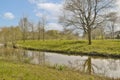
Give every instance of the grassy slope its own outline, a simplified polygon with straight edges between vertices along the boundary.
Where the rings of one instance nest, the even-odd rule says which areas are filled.
[[[71,70],[66,69],[62,71],[57,70],[49,67],[37,65],[25,64],[19,63],[19,64],[11,62],[0,60],[0,80],[109,80],[109,79],[98,77],[97,77],[90,75],[80,73],[76,72],[75,72]]]
[[[71,52],[75,53],[73,52],[80,53],[86,53],[95,52],[99,54],[111,54],[120,55],[120,40],[94,40],[92,45],[88,45],[87,42],[88,41],[83,41],[79,40],[81,41],[67,40],[55,40],[43,41],[45,42],[41,41],[34,41],[30,40],[32,41],[27,41],[24,43],[21,41],[18,42],[18,45],[25,48],[29,48],[39,50],[55,51],[67,52],[67,53]]]

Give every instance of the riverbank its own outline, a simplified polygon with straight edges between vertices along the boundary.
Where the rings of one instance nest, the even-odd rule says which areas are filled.
[[[62,80],[111,80],[109,79],[100,77],[86,74],[74,71],[66,68],[67,69],[61,70],[55,69],[54,67],[50,67],[42,65],[36,65],[28,64],[20,63],[12,62],[5,60],[0,60],[0,80],[59,80],[57,79]]]
[[[32,50],[37,50],[44,51],[55,52],[68,54],[83,55],[96,56],[109,57],[120,58],[120,40],[93,40],[93,41],[92,45],[88,45],[87,41],[83,40],[75,41],[77,40],[53,40],[41,41],[33,40],[29,40],[25,42],[21,41],[18,42],[16,47],[27,49]]]

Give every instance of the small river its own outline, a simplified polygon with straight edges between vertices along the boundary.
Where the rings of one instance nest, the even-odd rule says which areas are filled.
[[[61,54],[48,52],[31,51],[27,50],[19,49],[3,48],[0,48],[0,60],[5,59],[10,61],[19,62],[19,61],[21,62],[33,64],[48,64],[53,65],[57,64],[60,65],[64,65],[74,69],[75,70],[79,70],[84,72],[88,72],[88,73],[97,75],[102,76],[106,76],[108,77],[117,79],[120,78],[120,59],[105,58],[99,57],[82,56],[68,55]]]

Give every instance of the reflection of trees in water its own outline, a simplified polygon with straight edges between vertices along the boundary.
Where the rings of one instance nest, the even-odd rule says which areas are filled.
[[[112,71],[116,71],[117,70],[117,66],[120,66],[120,60],[108,59],[107,59],[94,58],[94,60],[92,57],[88,57],[88,58],[84,60],[80,59],[73,62],[69,61],[69,66],[73,68],[74,70],[78,70],[89,73],[90,74],[94,74],[95,73],[100,75],[104,75],[105,77],[106,74],[110,74],[108,72],[108,70]],[[95,59],[98,60],[98,63],[94,61]]]
[[[117,60],[109,60],[109,62],[108,66],[110,70],[117,70],[117,65],[118,65],[116,61]]]
[[[45,64],[45,52],[40,52],[39,50],[39,54],[37,55],[39,55],[38,59],[39,63],[37,64]]]
[[[113,72],[117,73],[115,71],[119,70],[120,64],[120,60],[110,59],[97,58],[87,57],[81,58],[83,57],[79,58],[78,60],[72,61],[74,60],[70,61],[69,62],[69,66],[75,70],[78,70],[86,72],[90,74],[94,74],[93,73],[106,76],[110,74],[112,74],[112,72]],[[1,48],[0,51],[0,59],[5,59],[5,60],[21,62],[27,63],[40,64],[45,64],[47,60],[45,60],[50,58],[46,58],[45,53],[45,52],[34,51],[30,51],[17,49],[5,48]]]
[[[111,74],[113,74],[117,73],[118,68],[119,65],[120,67],[120,60],[110,59],[101,59],[97,58],[96,60],[98,60],[98,63],[93,61],[96,59],[91,59],[91,57],[87,57],[89,58],[85,61],[84,65],[84,69],[82,70],[84,70],[90,74],[92,74],[92,73],[104,76],[106,76],[114,78],[115,76]],[[117,75],[119,74],[115,74]],[[102,63],[99,63],[100,62]]]
[[[116,71],[117,69],[116,68],[117,68],[118,63],[116,62],[116,60],[113,59],[110,59],[110,60],[109,59],[108,60],[107,59],[105,60],[106,63],[103,62],[102,64],[99,64],[99,63],[93,63],[91,57],[88,57],[88,59],[85,61],[85,63],[84,63],[84,69],[83,69],[85,72],[88,72],[89,74],[92,74],[92,73],[98,73],[99,75],[106,75],[106,74],[108,70],[113,70]],[[101,62],[103,59],[101,59]],[[98,64],[99,64],[99,65]],[[100,65],[100,66],[99,66]]]
[[[15,50],[16,49],[6,48],[0,48],[0,55],[1,59],[5,59],[8,60],[9,59],[10,60],[14,57],[15,53],[14,54]]]
[[[89,73],[89,74],[93,73],[91,72],[94,71],[94,70],[92,66],[91,57],[88,57],[88,58],[83,65],[84,69],[83,68],[84,71]]]
[[[10,60],[18,62],[30,63],[37,64],[45,64],[45,53],[44,52],[32,51],[23,50],[19,49],[7,48],[1,48],[0,51],[0,59],[9,60]]]
[[[32,51],[28,51],[24,50],[22,56],[22,60],[26,60],[28,63],[37,64],[45,64],[45,53],[44,52]]]
[[[92,63],[91,57],[88,57],[88,59],[83,60],[79,59],[81,60],[77,60],[73,62],[70,61],[68,62],[71,68],[75,69],[73,70],[78,70],[89,73],[90,75],[93,71],[94,72],[93,66]]]
[[[2,48],[1,50],[0,48],[0,53],[1,53],[0,57],[5,60],[16,61],[22,61],[23,60],[25,56],[25,52],[24,51],[24,55],[21,50],[10,48]]]
[[[30,63],[28,62],[32,59],[31,58],[30,56],[29,58],[27,54],[29,53],[25,50],[18,50],[18,52],[16,56],[18,61],[28,63]]]
[[[45,64],[45,53],[43,52],[38,51],[36,52],[37,51],[32,51],[32,58],[31,62],[35,64]]]
[[[68,65],[71,69],[79,71],[79,70],[82,71],[83,70],[83,66],[82,66],[84,62],[84,60],[76,59],[78,60],[72,61],[68,61]]]

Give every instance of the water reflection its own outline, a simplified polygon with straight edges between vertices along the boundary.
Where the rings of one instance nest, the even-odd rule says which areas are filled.
[[[20,49],[22,50],[18,49],[5,48],[1,48],[0,51],[0,59],[3,60],[7,60],[17,62],[21,62],[35,64],[45,64],[45,56],[44,52],[40,52],[30,51],[24,50]]]
[[[59,64],[60,65],[65,65],[70,67],[74,69],[74,70],[78,70],[86,72],[90,74],[95,74],[103,76],[105,76],[113,78],[120,78],[120,59],[114,60],[116,59],[111,59],[99,58],[84,56],[76,56],[70,55],[72,56],[60,54],[54,53],[43,52],[35,51],[30,51],[17,49],[5,48],[1,48],[0,51],[0,57],[1,61],[2,59],[11,61],[20,62],[35,64],[47,64],[49,63],[51,65]]]
[[[88,57],[88,58],[85,62],[83,66],[84,67],[83,71],[84,70],[90,74],[91,74],[92,70],[95,70],[92,68],[91,57]]]

